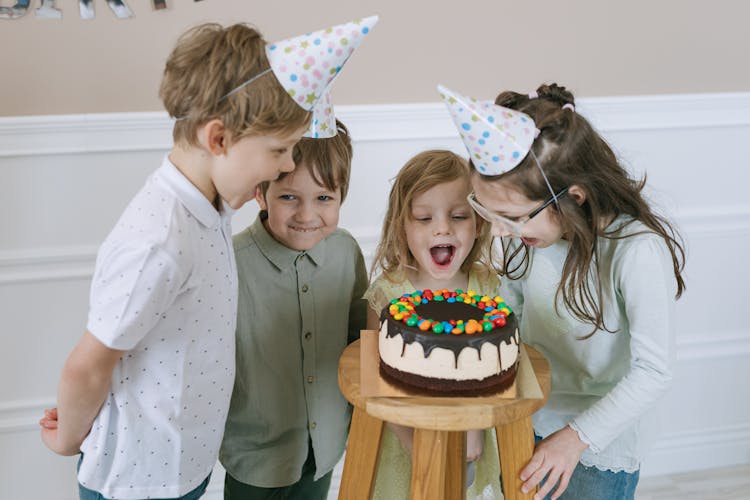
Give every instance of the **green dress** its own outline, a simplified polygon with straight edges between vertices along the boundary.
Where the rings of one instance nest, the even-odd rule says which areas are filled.
[[[379,464],[375,481],[373,500],[408,500],[411,475],[411,461],[408,453],[397,437],[388,427],[384,425],[380,451]],[[499,461],[495,429],[486,429],[484,433],[483,453],[476,462],[475,480],[467,489],[466,500],[494,500],[502,498],[499,480]],[[374,311],[381,311],[390,300],[401,295],[416,290],[407,278],[395,283],[380,275],[370,286],[365,295],[370,307]],[[496,295],[499,287],[498,276],[477,263],[469,273],[469,289],[483,294]]]

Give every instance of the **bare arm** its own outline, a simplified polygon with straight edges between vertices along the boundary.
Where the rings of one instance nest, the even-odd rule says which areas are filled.
[[[467,433],[467,440],[466,459],[468,462],[477,460],[480,458],[483,452],[484,436],[484,430],[469,430]]]
[[[63,455],[74,455],[80,451],[80,445],[89,432],[110,387],[112,373],[115,366],[125,352],[108,348],[89,332],[86,331],[67,359],[63,368],[58,389],[58,409],[46,412],[41,422],[41,437],[46,446],[56,453]],[[57,419],[48,418],[54,415]]]
[[[352,296],[353,299],[350,305],[349,316],[349,333],[347,341],[349,344],[360,338],[360,333],[362,329],[366,329],[367,325],[369,309],[367,301],[364,297],[368,287],[368,278],[364,258],[358,246],[357,247],[357,261],[355,267],[355,281]]]
[[[368,307],[367,314],[367,330],[379,330],[380,327],[379,312],[375,312],[373,309]]]

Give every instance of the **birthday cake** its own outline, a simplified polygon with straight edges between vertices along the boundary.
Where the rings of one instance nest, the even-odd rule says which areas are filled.
[[[472,291],[422,290],[393,299],[382,311],[379,337],[380,373],[384,379],[394,384],[424,393],[440,395],[485,395],[499,392],[511,386],[515,379],[518,364],[520,339],[516,316],[501,297],[481,296]]]

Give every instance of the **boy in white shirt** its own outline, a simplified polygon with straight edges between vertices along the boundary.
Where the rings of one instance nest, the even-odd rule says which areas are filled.
[[[82,452],[78,475],[80,498],[172,498],[193,499],[203,495],[218,454],[234,379],[234,337],[237,307],[237,278],[230,223],[231,214],[254,196],[256,185],[293,169],[292,150],[311,122],[311,108],[296,103],[270,70],[263,38],[255,29],[239,24],[225,28],[215,23],[194,27],[181,38],[167,61],[159,93],[169,114],[176,118],[173,148],[131,202],[99,251],[92,284],[87,329],[64,365],[58,390],[58,408],[46,411],[40,423],[43,442],[55,452],[67,456]]]

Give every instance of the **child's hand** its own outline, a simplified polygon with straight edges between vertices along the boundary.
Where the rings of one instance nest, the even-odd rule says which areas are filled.
[[[468,463],[476,460],[481,457],[483,451],[484,431],[482,430],[471,430],[467,432],[467,438],[466,459]]]
[[[57,408],[50,409],[44,409],[44,416],[39,422],[40,426],[44,429],[56,429],[58,417],[57,412]]]
[[[80,443],[60,443],[60,439],[58,431],[58,419],[57,408],[45,409],[43,418],[39,422],[41,429],[41,438],[43,442],[51,451],[64,456],[71,456],[80,453]]]
[[[580,440],[578,433],[569,426],[566,427],[552,434],[538,444],[530,461],[521,471],[520,478],[525,481],[522,487],[522,492],[527,493],[537,486],[547,476],[544,484],[533,498],[536,500],[544,498],[553,487],[559,482],[558,487],[551,496],[552,500],[556,499],[566,490],[571,476],[579,461],[581,455],[588,446]]]

